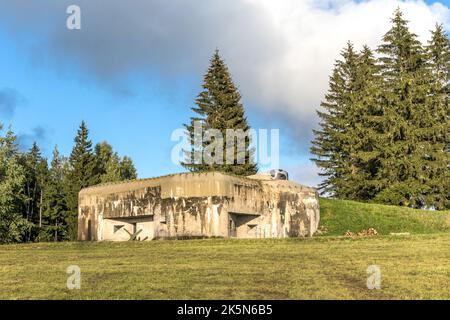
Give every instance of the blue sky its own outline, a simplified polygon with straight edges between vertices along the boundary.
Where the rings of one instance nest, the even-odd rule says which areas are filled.
[[[182,8],[173,4],[179,1],[137,1],[134,8],[119,0],[112,0],[109,8],[101,7],[98,1],[35,1],[31,9],[24,0],[0,5],[0,122],[7,126],[11,124],[26,149],[35,139],[47,157],[56,144],[65,156],[70,153],[77,128],[82,119],[87,123],[93,142],[108,141],[120,155],[128,155],[134,160],[140,178],[184,171],[170,161],[170,152],[175,143],[170,140],[171,133],[190,119],[193,100],[201,88],[202,76],[208,66],[208,58],[218,46],[241,91],[249,122],[253,128],[280,128],[280,166],[293,172],[294,179],[307,184],[316,184],[319,180],[316,169],[309,160],[308,148],[312,129],[318,124],[314,111],[325,93],[330,69],[346,39],[354,40],[357,45],[367,43],[374,47],[388,26],[392,10],[400,2],[392,1],[322,1],[327,5],[319,7],[309,1],[288,1],[278,8],[275,3],[236,1],[229,5],[223,1],[213,1],[206,8],[196,1]],[[448,0],[437,5],[432,1],[405,4],[405,15],[412,21],[416,21],[414,31],[425,38],[435,19],[448,25]],[[82,10],[82,30],[65,30],[65,9],[69,4],[79,4]],[[306,24],[301,24],[292,12],[293,7]],[[355,13],[359,14],[352,25],[347,22]],[[319,21],[324,18],[323,24],[311,25],[308,21]],[[214,25],[210,28],[202,25],[208,21]],[[329,33],[335,29],[340,31],[334,35]]]

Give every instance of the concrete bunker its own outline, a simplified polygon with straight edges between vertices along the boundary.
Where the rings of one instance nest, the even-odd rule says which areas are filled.
[[[267,238],[312,236],[319,226],[319,206],[317,190],[286,180],[272,180],[270,176],[258,175],[247,177],[236,177],[217,172],[207,173],[185,173],[147,179],[99,185],[81,190],[79,194],[78,240],[98,240],[120,241],[137,240],[142,241],[165,238],[221,237],[229,238]]]

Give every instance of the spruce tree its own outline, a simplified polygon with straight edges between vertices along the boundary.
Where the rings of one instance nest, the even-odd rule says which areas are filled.
[[[67,205],[67,195],[64,188],[64,178],[66,173],[64,167],[64,158],[60,155],[56,146],[55,146],[48,176],[43,195],[43,209],[41,214],[39,240],[42,241],[54,241],[69,240],[68,229],[68,225],[72,222],[70,218],[69,209]]]
[[[362,51],[358,55],[356,59],[355,74],[353,80],[353,85],[349,88],[350,92],[350,98],[347,113],[348,118],[344,137],[347,150],[350,169],[349,174],[341,184],[340,195],[346,199],[367,201],[373,198],[376,192],[376,176],[378,169],[378,157],[379,153],[376,147],[380,132],[382,117],[382,109],[379,104],[380,94],[380,84],[379,69],[376,63],[372,50],[368,47],[364,46]]]
[[[65,180],[65,188],[67,196],[67,204],[70,214],[69,220],[70,220],[69,232],[71,240],[75,238],[77,233],[78,195],[79,191],[82,189],[99,183],[99,177],[97,171],[97,163],[92,148],[92,143],[89,138],[89,133],[84,121],[82,121],[74,140],[75,144],[70,155],[69,160],[70,168]]]
[[[426,67],[426,59],[423,48],[416,35],[411,33],[401,11],[397,9],[392,20],[393,26],[385,35],[378,51],[381,56],[380,60],[383,80],[383,133],[379,142],[379,158],[380,166],[378,172],[378,193],[374,199],[378,202],[414,207],[421,207],[425,205],[425,195],[429,190],[427,169],[431,163],[427,164],[428,146],[426,141],[428,129],[433,126],[433,118],[427,108],[430,84],[430,77]]]
[[[361,136],[364,136],[364,131],[361,125],[362,115],[365,111],[361,101],[364,96],[361,92],[364,87],[364,82],[360,79],[363,74],[359,69],[361,58],[354,49],[353,45],[349,42],[346,48],[341,52],[342,60],[337,60],[329,82],[329,90],[321,104],[322,110],[318,111],[320,130],[314,130],[315,137],[311,151],[317,157],[312,159],[322,171],[321,175],[326,177],[319,187],[324,194],[329,194],[336,197],[352,199],[357,198],[361,191],[361,176],[358,176],[363,169],[358,152],[365,146],[361,144]],[[370,59],[370,54],[366,52],[366,59]]]
[[[33,240],[35,236],[37,236],[36,227],[39,221],[39,215],[42,210],[42,204],[43,194],[48,177],[48,167],[46,159],[42,157],[40,150],[36,143],[33,143],[31,150],[23,155],[23,166],[25,170],[25,184],[24,188],[25,194],[25,198],[24,207],[26,220],[35,226],[27,235],[27,241]]]
[[[241,96],[231,77],[227,66],[220,56],[217,49],[210,61],[210,67],[204,77],[203,90],[198,96],[195,102],[197,106],[191,109],[197,114],[191,120],[190,124],[185,125],[192,148],[186,151],[186,160],[182,165],[189,170],[194,172],[215,171],[221,171],[227,173],[239,175],[251,175],[257,173],[257,165],[253,162],[254,151],[250,146],[250,139],[245,137],[245,149],[243,153],[238,153],[238,148],[226,147],[226,129],[241,130],[246,133],[250,128],[245,117],[244,107],[241,102]],[[220,163],[209,163],[200,157],[202,159],[201,163],[196,163],[197,155],[202,155],[205,149],[212,146],[213,140],[203,139],[202,145],[197,148],[195,146],[196,133],[194,129],[195,121],[202,125],[203,132],[207,132],[211,129],[216,129],[221,132],[223,140],[223,147],[212,154]],[[233,157],[234,161],[227,164],[227,153],[229,158]],[[244,160],[243,164],[239,162],[239,159]]]
[[[428,136],[428,157],[434,165],[428,167],[430,189],[426,196],[426,201],[428,205],[439,209],[450,208],[450,109],[449,104],[450,82],[450,40],[442,25],[436,25],[436,29],[432,31],[432,36],[427,47],[427,55],[432,79],[429,103],[429,111],[433,119],[433,125],[427,132],[423,132]]]
[[[24,241],[26,233],[31,226],[23,216],[22,212],[25,199],[24,193],[25,175],[25,171],[21,162],[15,135],[10,128],[4,137],[0,135],[0,243],[7,243]],[[0,132],[3,126],[0,123]]]

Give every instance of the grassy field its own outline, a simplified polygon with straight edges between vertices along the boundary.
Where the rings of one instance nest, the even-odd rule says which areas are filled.
[[[109,243],[84,243],[32,244],[0,246],[0,298],[5,299],[450,299],[450,234],[435,234],[400,237],[383,236],[356,239],[331,237],[319,237],[311,239],[235,240],[210,239],[206,240]],[[78,265],[81,269],[81,290],[68,290],[66,286],[66,268],[70,265]],[[381,290],[370,290],[366,289],[367,267],[373,264],[381,266]]]
[[[89,242],[21,244],[0,246],[0,299],[450,299],[450,243],[449,212],[440,213],[325,199],[321,201],[322,211],[321,224],[329,230],[325,235],[306,239],[274,239],[230,240],[218,239],[182,241],[174,240],[146,242],[101,243]],[[378,265],[381,270],[381,290],[368,290],[366,286],[367,276],[366,271],[369,265]],[[66,271],[69,265],[78,265],[81,270],[81,290],[68,290],[66,284],[68,275]],[[350,238],[339,236],[348,230],[356,232],[369,227],[375,227],[381,235],[373,237]],[[389,232],[410,232],[411,236],[388,236]]]

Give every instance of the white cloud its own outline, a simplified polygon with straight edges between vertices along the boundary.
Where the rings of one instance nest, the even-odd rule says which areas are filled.
[[[339,57],[339,53],[349,39],[359,48],[366,44],[373,48],[379,44],[382,36],[390,27],[390,19],[396,7],[400,6],[410,23],[411,30],[417,34],[422,41],[429,39],[429,32],[438,21],[446,24],[447,30],[450,26],[450,12],[448,8],[438,3],[430,6],[421,1],[412,1],[402,2],[391,0],[376,0],[360,2],[331,0],[327,1],[308,1],[286,0],[282,1],[260,0],[248,0],[256,5],[262,7],[272,22],[274,33],[287,45],[277,58],[257,67],[251,80],[240,82],[243,90],[249,94],[248,98],[256,105],[276,111],[279,105],[284,105],[283,112],[297,119],[311,119],[328,86],[328,78],[335,59]],[[239,65],[242,58],[236,55],[227,58],[232,66]],[[242,79],[239,68],[233,68],[237,79]]]

